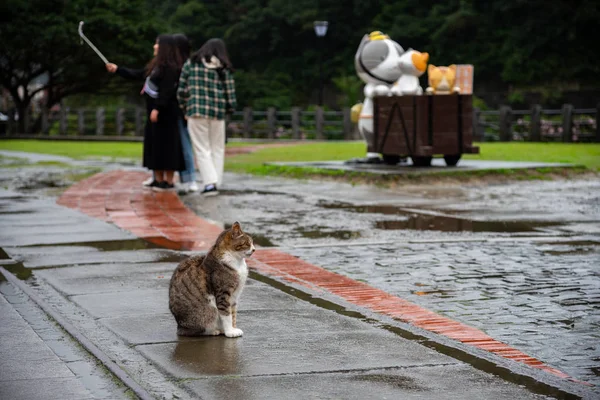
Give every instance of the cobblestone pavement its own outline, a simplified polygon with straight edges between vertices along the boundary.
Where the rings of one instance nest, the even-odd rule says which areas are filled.
[[[199,215],[226,224],[239,219],[262,246],[281,246],[288,252],[312,263],[359,280],[476,328],[579,379],[600,385],[600,181],[595,178],[568,182],[540,182],[462,187],[403,188],[395,191],[337,184],[300,183],[274,179],[246,179],[240,176],[228,176],[228,189],[217,199],[203,199],[199,196],[184,196],[184,202]]]

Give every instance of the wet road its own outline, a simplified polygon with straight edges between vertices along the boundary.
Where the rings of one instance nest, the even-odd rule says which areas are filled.
[[[364,282],[449,317],[480,329],[492,336],[579,379],[600,385],[600,180],[594,178],[571,181],[533,182],[491,185],[411,187],[389,190],[331,183],[321,184],[285,180],[252,178],[228,175],[227,189],[215,200],[191,195],[183,197],[185,203],[199,215],[227,225],[238,219],[262,246],[278,246],[307,261]]]

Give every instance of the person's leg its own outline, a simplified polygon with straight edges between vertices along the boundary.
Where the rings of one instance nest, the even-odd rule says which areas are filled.
[[[188,118],[188,125],[191,141],[202,178],[205,185],[216,184],[218,180],[218,177],[212,161],[211,150],[210,145],[211,141],[209,137],[209,122],[210,120],[202,118]]]
[[[170,185],[173,185],[174,183],[174,177],[175,171],[171,170],[168,170],[163,172],[164,176],[164,180]]]
[[[195,164],[192,146],[188,129],[187,125],[183,119],[179,118],[178,123],[185,166],[185,170],[179,171],[180,179],[181,183],[195,182]]]
[[[212,160],[217,176],[217,185],[221,185],[223,181],[224,162],[225,144],[225,120],[211,120],[210,132],[211,142],[211,152]]]

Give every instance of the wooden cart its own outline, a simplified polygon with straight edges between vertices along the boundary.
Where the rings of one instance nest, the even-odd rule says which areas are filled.
[[[414,166],[430,166],[433,155],[443,155],[447,166],[456,166],[463,153],[479,153],[479,147],[472,146],[473,134],[473,118],[472,95],[452,94],[454,95],[411,95],[374,98],[374,144],[367,151],[382,154],[385,163],[393,165],[397,164],[401,158],[410,157]]]

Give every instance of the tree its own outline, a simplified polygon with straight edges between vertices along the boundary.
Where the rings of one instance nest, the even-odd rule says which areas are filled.
[[[81,45],[77,31],[79,20],[85,20],[85,34],[112,61],[143,66],[151,55],[151,47],[156,36],[156,28],[160,26],[145,6],[145,0],[131,0],[126,2],[117,0],[73,0],[69,1],[53,0],[5,0],[0,7],[0,85],[9,92],[19,116],[19,132],[26,132],[27,109],[36,93],[45,92],[45,107],[50,108],[67,96],[77,93],[106,90],[109,77],[101,60],[87,45]]]

